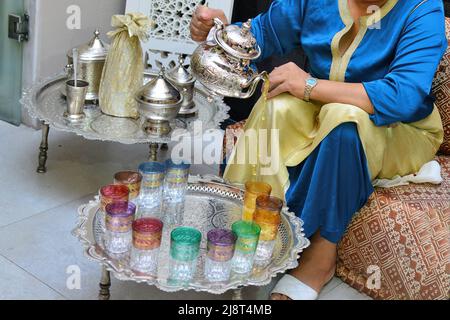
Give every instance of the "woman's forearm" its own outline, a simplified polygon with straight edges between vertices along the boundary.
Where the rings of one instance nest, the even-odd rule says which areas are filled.
[[[325,104],[330,103],[340,103],[353,105],[358,107],[370,114],[374,114],[374,107],[368,96],[366,91],[363,85],[359,83],[347,83],[324,80],[319,80],[318,84],[311,93],[311,100],[317,101]]]

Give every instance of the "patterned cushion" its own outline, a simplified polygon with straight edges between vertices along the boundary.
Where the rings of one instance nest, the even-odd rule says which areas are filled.
[[[414,185],[388,189],[378,189],[367,205],[354,219],[347,233],[339,247],[338,276],[354,288],[376,299],[414,300],[431,299],[448,299],[450,292],[450,157],[439,157],[443,170],[444,182],[441,186],[423,185]],[[381,276],[381,288],[371,286],[373,279],[369,276],[378,270]]]
[[[444,141],[443,145],[441,147],[440,152],[444,154],[450,155],[450,45],[440,65],[433,84],[433,91],[437,99],[436,104],[440,111],[443,122],[445,134]],[[449,39],[450,44],[450,18],[446,18],[447,39]]]

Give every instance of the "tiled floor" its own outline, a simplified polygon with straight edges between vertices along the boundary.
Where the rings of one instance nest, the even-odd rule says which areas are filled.
[[[36,174],[37,150],[41,136],[39,132],[26,127],[16,128],[0,121],[0,144],[3,150],[0,154],[0,291],[0,299],[97,299],[100,270],[98,265],[86,259],[78,242],[71,234],[76,222],[78,207],[92,198],[99,186],[109,183],[114,172],[125,169],[134,169],[142,162],[146,160],[148,150],[146,145],[127,146],[113,143],[87,141],[80,137],[54,131],[50,131],[50,148],[47,175]],[[121,282],[113,279],[112,293],[114,299],[227,299],[231,295],[217,296],[190,293],[166,294],[148,286]],[[368,299],[335,278],[326,288],[322,294],[320,299]],[[69,290],[66,284],[68,277],[68,268],[75,265],[81,269],[81,290]],[[244,291],[244,297],[250,299],[266,299],[272,285],[256,290],[249,288]],[[198,166],[193,168],[193,174],[215,174],[217,169],[207,166]]]

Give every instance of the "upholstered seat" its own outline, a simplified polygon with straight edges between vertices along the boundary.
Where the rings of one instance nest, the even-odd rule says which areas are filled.
[[[450,282],[450,157],[442,156],[437,158],[441,164],[444,181],[440,186],[428,185],[412,185],[388,189],[377,189],[366,206],[355,217],[347,233],[339,246],[339,254],[337,275],[354,288],[376,299],[445,299],[449,298]],[[374,281],[379,274],[381,288]]]

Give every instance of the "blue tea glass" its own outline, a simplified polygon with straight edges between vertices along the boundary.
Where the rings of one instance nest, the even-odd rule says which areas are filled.
[[[171,160],[167,160],[165,163],[166,171],[163,195],[163,219],[166,224],[173,225],[182,224],[182,220],[184,211],[184,207],[190,171],[190,164],[182,163],[177,163]]]
[[[142,176],[141,190],[138,201],[139,207],[139,218],[150,217],[156,217],[161,218],[162,200],[165,173],[166,169],[164,165],[158,162],[147,162],[139,165],[139,172]]]

